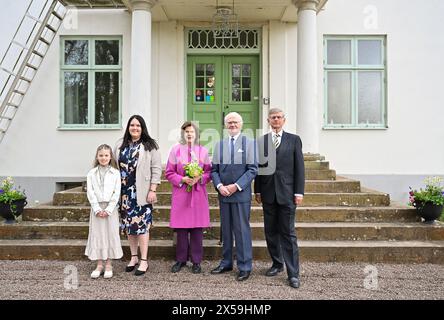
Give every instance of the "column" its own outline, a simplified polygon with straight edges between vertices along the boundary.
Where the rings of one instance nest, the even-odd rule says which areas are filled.
[[[145,120],[149,130],[151,127],[151,107],[151,27],[152,21],[151,8],[156,4],[157,0],[130,0],[125,2],[132,13],[131,45],[130,80],[130,102],[127,108],[129,117],[134,114],[140,114]]]
[[[319,153],[319,123],[317,113],[317,43],[316,10],[319,0],[293,0],[294,4],[298,7],[298,25],[297,29],[298,33],[297,54],[297,131],[302,140],[304,153]]]

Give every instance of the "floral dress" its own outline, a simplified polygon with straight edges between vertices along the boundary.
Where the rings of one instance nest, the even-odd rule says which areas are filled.
[[[120,152],[118,161],[121,177],[121,199],[120,204],[121,210],[121,228],[123,232],[129,235],[141,235],[147,233],[152,223],[152,212],[153,206],[149,204],[142,206],[137,206],[136,183],[136,171],[139,154],[139,147],[143,147],[140,142],[136,142],[129,145]]]

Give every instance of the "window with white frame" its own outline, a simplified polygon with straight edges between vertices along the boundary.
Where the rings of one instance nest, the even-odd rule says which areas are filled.
[[[61,42],[61,87],[62,91],[61,98],[61,127],[66,128],[121,128],[121,73],[122,69],[121,56],[121,37],[62,37]]]
[[[324,36],[324,99],[325,103],[324,118],[324,128],[386,128],[386,73],[385,36]]]

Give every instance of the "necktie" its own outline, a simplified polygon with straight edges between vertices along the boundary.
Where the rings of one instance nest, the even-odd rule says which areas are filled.
[[[231,164],[234,164],[234,137],[232,137],[231,140],[230,148],[231,160]]]
[[[273,142],[276,149],[279,147],[280,143],[279,139],[280,135],[278,134],[277,133],[274,137],[274,141]]]

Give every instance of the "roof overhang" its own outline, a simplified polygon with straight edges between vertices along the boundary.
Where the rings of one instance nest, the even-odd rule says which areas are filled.
[[[239,22],[255,22],[272,20],[276,20],[284,22],[297,22],[297,9],[292,0],[234,0],[234,12],[238,15]],[[212,21],[213,14],[216,12],[216,0],[158,0],[156,4],[152,9],[152,17],[153,21],[167,21],[171,20],[190,21]],[[74,6],[80,9],[108,8],[127,9],[132,12],[131,0],[60,0],[64,5]],[[218,5],[221,6],[231,7],[233,4],[233,0],[218,0]],[[319,0],[317,7],[317,12],[321,11],[328,0]]]

